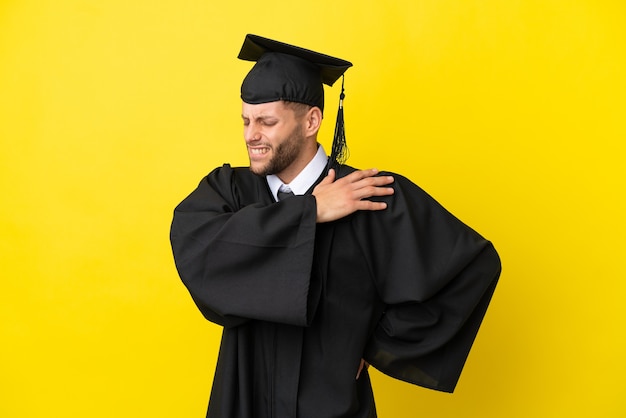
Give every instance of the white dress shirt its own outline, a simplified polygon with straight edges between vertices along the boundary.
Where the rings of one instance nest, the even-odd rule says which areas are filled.
[[[307,165],[289,184],[285,184],[295,195],[301,195],[305,194],[320,176],[326,167],[328,158],[321,144],[320,143],[316,154],[313,158]],[[284,183],[274,174],[266,176],[266,179],[275,200],[278,201],[277,195],[278,191]]]

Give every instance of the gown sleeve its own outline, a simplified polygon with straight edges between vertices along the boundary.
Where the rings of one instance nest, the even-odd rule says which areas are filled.
[[[378,291],[385,305],[384,312],[367,345],[364,358],[377,369],[395,378],[436,390],[453,392],[496,285],[501,269],[500,260],[492,244],[452,215],[422,190],[405,178],[394,174],[395,194],[388,202],[388,209],[379,216],[370,216],[367,226],[357,228],[362,236],[361,242],[376,243],[367,247],[372,270],[377,282]]]
[[[208,320],[227,327],[237,326],[251,319],[269,321],[302,326],[309,323],[316,297],[310,292],[311,270],[314,249],[316,205],[313,196],[299,196],[277,203],[272,201],[267,192],[259,187],[261,182],[250,174],[244,175],[226,165],[211,172],[188,197],[175,208],[170,236],[175,263],[180,276],[199,309]],[[265,200],[254,198],[263,194]]]

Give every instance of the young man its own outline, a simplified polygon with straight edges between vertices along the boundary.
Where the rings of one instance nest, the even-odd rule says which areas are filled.
[[[374,400],[366,365],[370,364],[393,377],[436,390],[453,391],[500,274],[500,261],[491,243],[462,223],[414,184],[400,175],[368,170],[356,170],[328,158],[317,140],[324,104],[322,83],[331,84],[352,64],[348,62],[254,35],[247,35],[239,57],[257,62],[242,84],[244,136],[250,159],[250,168],[231,168],[228,164],[212,171],[176,209],[170,235],[177,268],[195,303],[207,319],[225,327],[207,416],[224,418],[265,417],[293,418],[376,417]],[[333,149],[342,137],[339,127]]]

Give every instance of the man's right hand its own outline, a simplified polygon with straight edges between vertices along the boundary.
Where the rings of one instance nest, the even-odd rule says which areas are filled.
[[[394,189],[390,187],[385,187],[394,181],[393,176],[377,176],[378,169],[359,170],[335,181],[336,173],[332,168],[328,174],[314,189],[312,194],[315,196],[317,204],[317,223],[328,222],[340,219],[359,210],[368,210],[373,211],[382,210],[387,207],[386,202],[374,202],[366,199],[375,196],[385,196],[394,194]]]

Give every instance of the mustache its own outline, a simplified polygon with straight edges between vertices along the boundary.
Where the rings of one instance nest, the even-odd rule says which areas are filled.
[[[269,143],[265,142],[261,140],[257,140],[259,141],[254,141],[246,142],[246,147],[250,148],[251,147],[264,147],[273,148],[273,146]]]

